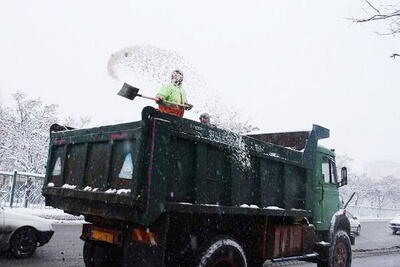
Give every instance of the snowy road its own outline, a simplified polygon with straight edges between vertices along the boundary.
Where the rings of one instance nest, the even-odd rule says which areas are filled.
[[[361,222],[362,228],[361,235],[356,237],[356,245],[352,247],[353,251],[353,257],[354,257],[352,267],[363,266],[363,267],[367,264],[371,267],[379,266],[392,267],[400,267],[400,252],[398,248],[396,253],[385,254],[384,250],[380,251],[376,251],[377,249],[388,248],[392,248],[396,246],[400,246],[400,235],[393,235],[388,226],[388,221],[377,221],[373,222]],[[314,264],[307,264],[299,262],[292,264],[287,264],[284,266],[317,266]]]
[[[362,228],[360,236],[356,238],[356,244],[353,248],[353,250],[366,249],[387,248],[395,246],[400,246],[400,235],[393,235],[391,230],[388,226],[389,221],[381,221],[379,222],[361,222]]]
[[[0,266],[4,267],[13,266],[43,267],[48,266],[63,266],[76,267],[83,266],[82,251],[83,243],[79,238],[81,231],[81,225],[54,225],[55,233],[51,241],[43,247],[37,249],[37,251],[31,259],[24,260],[8,259],[0,256]],[[373,255],[370,251],[362,252],[362,250],[366,250],[382,248],[387,248],[396,246],[400,246],[400,235],[393,235],[387,225],[388,221],[380,222],[366,222],[362,223],[362,232],[360,236],[356,238],[356,246],[353,247],[355,257],[352,266],[356,267],[359,266],[383,266],[389,267],[400,266],[400,252],[394,253],[374,252]],[[298,262],[294,263],[285,263],[284,266],[311,266],[315,267],[316,265]],[[283,264],[277,264],[274,266],[283,266]]]

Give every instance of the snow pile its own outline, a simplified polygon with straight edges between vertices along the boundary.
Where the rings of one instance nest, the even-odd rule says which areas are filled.
[[[78,186],[74,185],[65,184],[61,186],[63,187],[62,188],[70,189],[74,189]]]
[[[285,209],[275,206],[269,206],[264,209],[273,210],[283,210]]]
[[[116,193],[119,194],[128,194],[132,191],[129,189],[118,189]]]
[[[112,194],[116,193],[117,191],[117,189],[113,189],[111,188],[107,190],[106,189],[105,193]]]
[[[240,205],[240,207],[245,208],[259,208],[259,206],[255,205],[251,205],[244,204]]]
[[[90,191],[93,189],[89,186],[87,186],[82,190],[86,191]]]
[[[105,193],[112,194],[128,194],[132,191],[129,189],[113,189],[111,188],[107,190],[106,189]]]
[[[276,153],[270,152],[272,153],[268,153],[269,156],[279,158],[280,156]]]
[[[289,210],[294,211],[302,211],[302,212],[307,210],[301,209],[292,208]]]
[[[51,182],[47,184],[47,187],[54,187],[55,185],[55,184]]]
[[[13,212],[21,214],[37,216],[45,219],[52,220],[52,223],[83,223],[84,221],[84,217],[82,216],[76,216],[66,213],[62,210],[53,208],[46,207],[44,208],[12,208]]]
[[[193,203],[185,202],[178,202],[178,204],[187,205],[193,205]]]

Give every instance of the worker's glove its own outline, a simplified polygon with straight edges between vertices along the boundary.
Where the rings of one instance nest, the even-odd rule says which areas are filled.
[[[186,105],[185,110],[191,110],[193,107],[193,105],[189,104],[184,104]]]
[[[161,98],[156,98],[156,101],[155,102],[160,105],[163,104],[164,100]]]

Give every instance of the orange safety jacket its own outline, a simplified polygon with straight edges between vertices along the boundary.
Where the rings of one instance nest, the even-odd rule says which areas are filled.
[[[159,110],[162,112],[170,114],[175,116],[182,117],[183,117],[184,113],[184,108],[182,107],[172,107],[161,105],[159,105]]]

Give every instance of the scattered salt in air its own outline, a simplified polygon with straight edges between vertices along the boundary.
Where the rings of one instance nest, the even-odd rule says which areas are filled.
[[[107,68],[109,75],[114,79],[121,82],[127,82],[134,86],[139,88],[148,95],[155,95],[163,84],[170,83],[170,78],[171,74],[174,69],[180,69],[183,73],[184,77],[183,86],[188,96],[189,103],[195,104],[193,110],[184,115],[196,121],[201,113],[206,112],[211,115],[212,123],[221,128],[227,129],[239,134],[249,132],[259,128],[251,125],[250,119],[243,118],[243,113],[235,106],[222,103],[217,88],[212,88],[206,83],[206,79],[200,73],[193,65],[176,52],[166,49],[154,46],[134,45],[136,46],[127,47],[112,53],[108,61]]]
[[[47,187],[54,187],[55,185],[55,184],[51,182],[49,183],[48,183]]]

